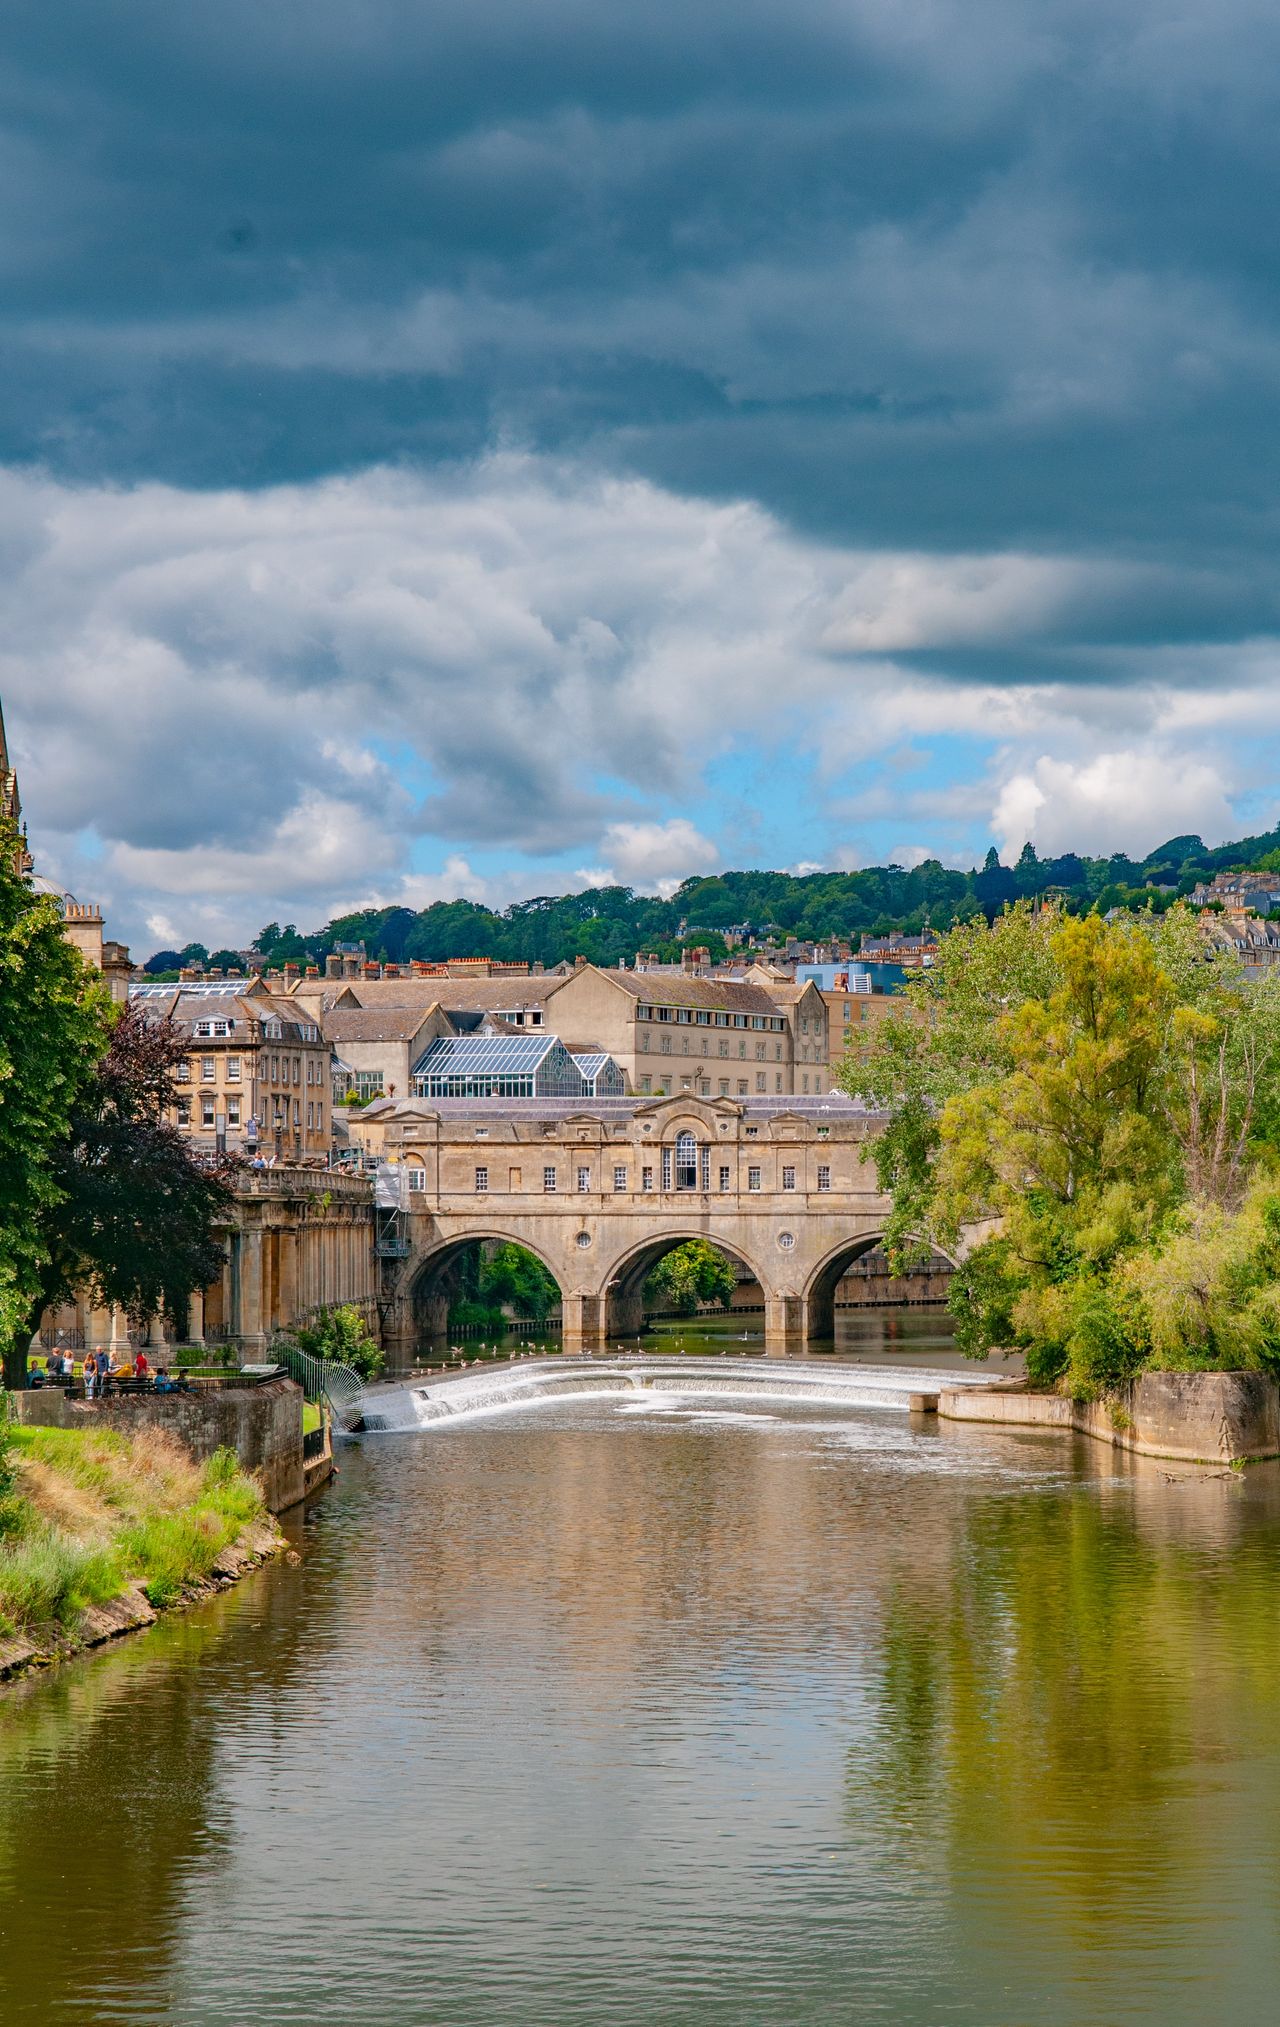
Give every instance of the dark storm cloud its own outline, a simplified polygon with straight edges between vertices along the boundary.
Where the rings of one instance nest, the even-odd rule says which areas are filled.
[[[391,460],[462,459],[503,438],[633,469],[684,490],[756,497],[794,523],[839,540],[963,550],[1005,546],[1183,555],[1209,544],[1249,598],[1272,531],[1278,429],[1274,232],[1280,165],[1274,139],[1280,24],[1241,0],[1179,19],[1154,6],[797,4],[712,0],[683,11],[564,0],[365,4],[40,4],[16,0],[0,33],[0,144],[9,208],[0,238],[5,373],[0,393],[0,457],[41,460],[63,475],[253,484]]]

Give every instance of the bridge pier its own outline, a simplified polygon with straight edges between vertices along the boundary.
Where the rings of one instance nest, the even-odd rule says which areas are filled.
[[[600,1348],[606,1341],[608,1322],[608,1297],[603,1294],[591,1294],[575,1291],[562,1297],[562,1349],[567,1355]]]
[[[768,1356],[789,1356],[802,1354],[806,1350],[808,1336],[803,1298],[794,1294],[771,1295],[766,1293],[765,1312],[765,1349]]]

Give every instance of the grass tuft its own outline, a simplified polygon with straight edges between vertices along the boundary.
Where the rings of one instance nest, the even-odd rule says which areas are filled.
[[[0,1500],[0,1629],[33,1631],[51,1624],[71,1626],[85,1605],[104,1603],[136,1579],[155,1608],[166,1606],[208,1577],[219,1556],[265,1508],[259,1485],[239,1468],[234,1452],[223,1448],[201,1466],[164,1431],[145,1431],[133,1438],[110,1432],[18,1428],[13,1431],[14,1490]]]

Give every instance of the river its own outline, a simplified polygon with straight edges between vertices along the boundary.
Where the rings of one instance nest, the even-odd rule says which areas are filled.
[[[871,1410],[832,1412],[639,1400],[555,1401],[493,1419],[349,1444],[338,1481],[293,1528],[300,1562],[274,1566],[214,1603],[0,1698],[0,2019],[9,2022],[386,2027],[797,2027],[866,2022],[1068,2027],[1265,2020],[1280,1979],[1280,1483],[1275,1467],[1222,1476],[1128,1459],[1073,1436],[998,1433]]]

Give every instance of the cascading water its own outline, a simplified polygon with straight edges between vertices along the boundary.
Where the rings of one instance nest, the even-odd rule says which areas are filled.
[[[409,1430],[464,1418],[475,1418],[573,1396],[592,1397],[645,1393],[707,1398],[730,1396],[741,1399],[908,1412],[911,1396],[959,1386],[992,1384],[995,1375],[860,1365],[813,1365],[771,1360],[623,1355],[576,1360],[559,1357],[514,1367],[458,1374],[423,1384],[379,1389],[364,1396],[363,1427],[371,1431]]]

